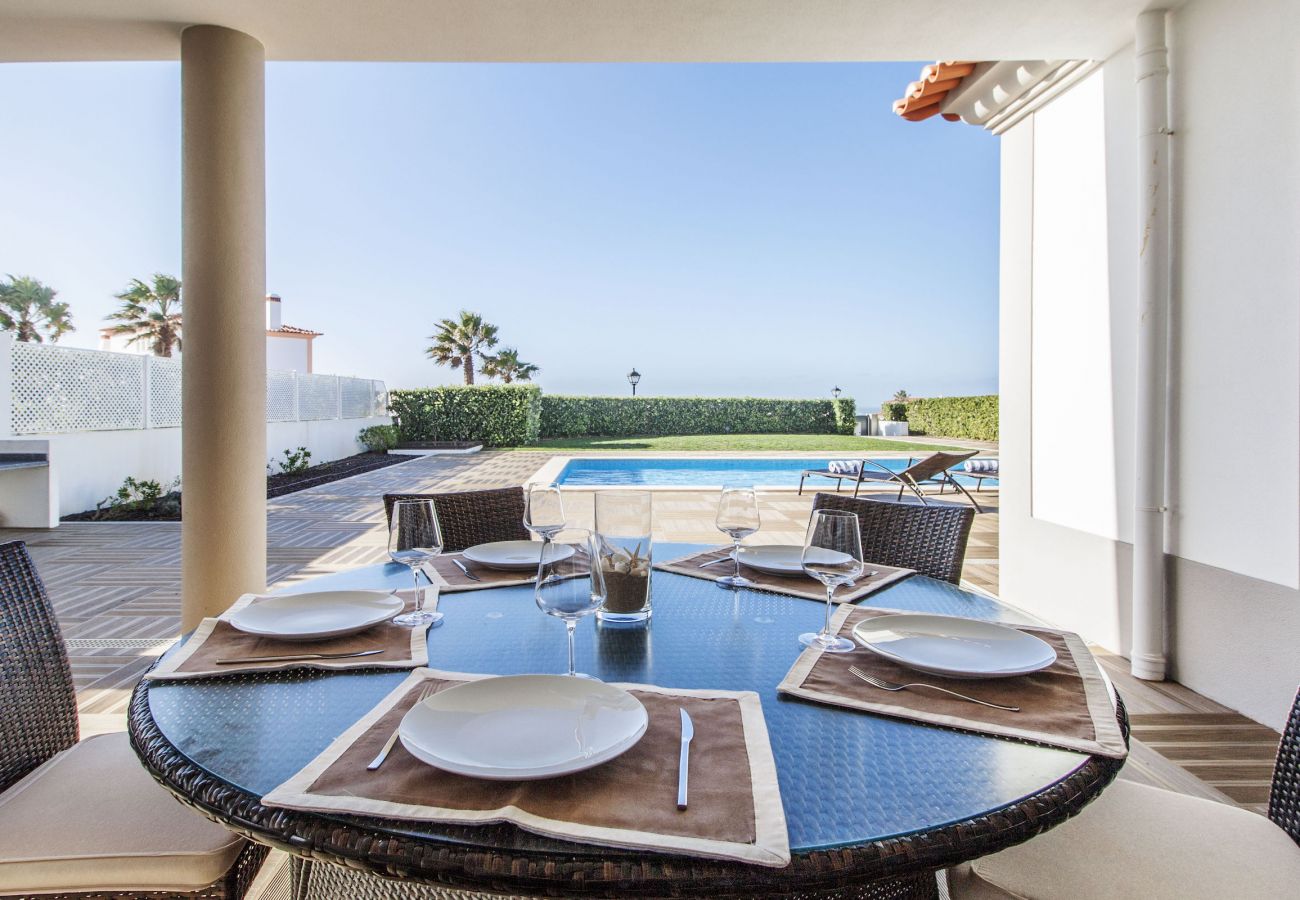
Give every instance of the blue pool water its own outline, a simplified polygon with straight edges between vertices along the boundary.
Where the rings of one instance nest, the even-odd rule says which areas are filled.
[[[646,485],[659,486],[697,486],[748,485],[772,487],[797,487],[802,472],[807,469],[826,469],[828,457],[806,458],[626,458],[571,459],[557,477],[557,483],[569,486]],[[902,471],[910,462],[906,459],[879,459],[875,461],[895,471]],[[823,489],[834,486],[834,482],[820,477],[808,480],[808,486]],[[958,481],[973,487],[976,480],[958,475]],[[986,479],[987,486],[997,486],[997,479]]]

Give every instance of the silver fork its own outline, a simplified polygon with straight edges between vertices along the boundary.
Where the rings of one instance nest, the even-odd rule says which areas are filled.
[[[400,721],[379,753],[365,768],[369,771],[373,771],[379,768],[385,761],[399,737]],[[434,684],[428,684],[422,690],[416,701],[412,706],[417,705],[437,692]]]
[[[1011,712],[1020,712],[1020,706],[1005,706],[985,701],[949,690],[940,686],[924,683],[914,683],[900,684],[885,680],[865,673],[855,667],[849,666],[850,673],[879,689],[889,691],[898,691],[911,688],[927,688],[945,693],[963,700],[989,707]]]

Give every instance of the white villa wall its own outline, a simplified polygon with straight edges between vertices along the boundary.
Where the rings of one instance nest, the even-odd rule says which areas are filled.
[[[305,373],[310,372],[309,341],[303,339],[267,336],[267,370],[290,371]]]
[[[1300,29],[1300,6],[1280,0],[1193,0],[1170,15],[1174,227],[1169,516],[1169,636],[1170,676],[1212,698],[1279,729],[1300,675],[1300,381],[1300,107],[1271,99],[1259,87],[1257,60],[1273,60],[1282,70],[1277,83],[1300,84],[1300,64],[1293,52]],[[1097,73],[1002,136],[1001,453],[1010,476],[1002,482],[1000,572],[1004,599],[1070,627],[1119,653],[1129,650],[1137,227],[1135,110],[1131,45],[1107,60]],[[1062,207],[1103,233],[1079,235]],[[1095,191],[1099,166],[1105,169],[1105,193]],[[1087,417],[1059,414],[1075,403]]]
[[[181,428],[154,429],[80,432],[61,434],[23,436],[49,442],[50,467],[57,475],[60,516],[95,508],[96,503],[113,493],[126,477],[157,480],[167,485],[181,474]],[[267,423],[268,462],[274,463],[281,459],[283,450],[305,446],[311,451],[313,464],[346,457],[363,451],[356,438],[360,430],[371,425],[391,423],[388,417]]]

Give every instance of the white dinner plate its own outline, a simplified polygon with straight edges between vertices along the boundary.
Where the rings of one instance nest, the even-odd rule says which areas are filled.
[[[853,636],[861,645],[900,664],[928,673],[959,678],[994,678],[1026,674],[1046,668],[1056,662],[1057,654],[1051,646],[1039,638],[1008,626],[966,618],[928,614],[899,614],[871,618],[859,623],[853,630]]]
[[[554,675],[525,675],[498,677],[463,683],[430,696],[407,712],[398,729],[403,746],[420,761],[449,772],[491,780],[531,780],[554,777],[588,769],[615,758],[635,745],[647,731],[648,715],[642,704],[627,691],[593,680]]]
[[[515,540],[480,544],[468,548],[461,553],[466,559],[492,569],[512,571],[535,570],[539,567],[542,542],[523,540]],[[555,562],[569,558],[574,552],[573,546],[568,544],[553,544],[551,553]]]
[[[256,601],[231,615],[229,621],[232,627],[249,634],[295,641],[317,640],[345,635],[363,630],[392,618],[401,612],[404,606],[403,600],[389,592],[350,590],[340,591],[310,592],[272,596]]]
[[[804,575],[802,560],[804,549],[802,545],[747,545],[739,548],[739,559],[742,564],[759,571],[771,574],[787,576]],[[815,552],[825,561],[833,563],[840,563],[849,560],[849,555],[830,550],[817,548]]]

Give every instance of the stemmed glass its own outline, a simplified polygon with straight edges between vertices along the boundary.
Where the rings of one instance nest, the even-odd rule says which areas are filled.
[[[595,534],[589,531],[575,529],[565,532],[568,542],[556,541],[557,532],[543,541],[535,591],[536,605],[545,613],[562,619],[566,626],[568,646],[568,676],[595,680],[599,679],[576,671],[574,639],[578,618],[597,612],[606,598],[606,588]]]
[[[752,582],[741,575],[739,556],[740,541],[758,530],[760,526],[760,516],[754,489],[749,487],[726,487],[722,492],[715,521],[716,527],[731,537],[733,542],[732,556],[735,565],[734,574],[719,578],[716,583],[722,586],[738,588],[750,586]]]
[[[548,541],[565,528],[566,520],[560,488],[557,484],[531,484],[525,490],[525,509],[522,521],[525,527],[544,541]]]
[[[831,623],[835,592],[839,586],[851,583],[862,574],[864,566],[859,519],[856,513],[836,510],[814,510],[809,524],[801,559],[803,571],[827,587],[827,600],[824,626],[821,632],[801,634],[799,640],[803,645],[837,653],[849,652],[855,649],[854,642],[831,633]]]
[[[389,525],[388,553],[392,561],[410,567],[414,583],[416,603],[415,610],[400,615],[391,620],[395,624],[411,627],[441,622],[443,613],[424,610],[424,590],[420,584],[419,569],[442,552],[443,540],[434,504],[431,500],[407,499],[394,502]]]

